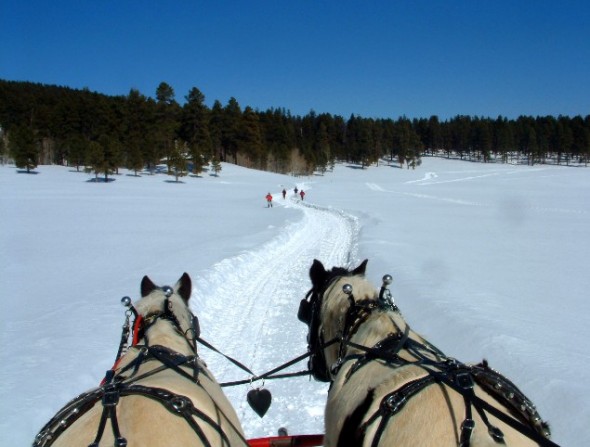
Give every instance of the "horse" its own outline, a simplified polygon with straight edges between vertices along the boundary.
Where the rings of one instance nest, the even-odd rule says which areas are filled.
[[[173,288],[168,286],[158,287],[146,275],[141,282],[141,298],[134,307],[129,297],[122,298],[123,303],[129,308],[116,363],[107,373],[101,385],[80,395],[64,406],[43,428],[35,439],[33,447],[89,446],[93,447],[106,446],[125,447],[182,445],[201,446],[245,446],[247,442],[235,411],[212,374],[197,353],[197,342],[200,330],[197,317],[193,315],[189,307],[192,285],[188,274],[184,273]],[[127,346],[130,315],[135,315],[132,331],[132,346]]]
[[[485,360],[481,364],[468,365],[448,356],[409,327],[387,288],[393,278],[385,274],[380,292],[365,278],[367,259],[351,270],[339,266],[327,271],[320,261],[314,260],[309,272],[312,288],[300,304],[297,317],[309,327],[308,337],[309,371],[316,380],[330,383],[325,413],[325,447],[358,446],[438,446],[482,447],[509,446],[556,446],[550,439],[549,425],[541,419],[533,404],[512,382],[489,366]]]

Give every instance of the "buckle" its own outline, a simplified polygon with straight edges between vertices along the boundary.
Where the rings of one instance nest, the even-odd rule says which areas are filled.
[[[114,385],[110,385],[105,387],[105,391],[102,398],[102,402],[103,406],[108,407],[113,407],[117,405],[119,400],[119,392],[118,388]]]
[[[469,389],[473,389],[474,385],[473,377],[472,376],[470,372],[460,372],[456,374],[455,380],[458,386],[463,389],[467,390]]]
[[[394,414],[401,410],[402,407],[406,404],[407,400],[406,396],[402,393],[396,392],[388,396],[383,400],[381,406],[382,410],[389,413]]]

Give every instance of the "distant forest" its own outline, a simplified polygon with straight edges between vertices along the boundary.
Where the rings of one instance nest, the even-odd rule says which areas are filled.
[[[224,105],[216,100],[210,109],[205,103],[205,95],[197,88],[191,88],[182,105],[177,102],[174,89],[164,81],[156,88],[154,100],[132,88],[127,96],[109,96],[84,89],[80,90],[59,86],[0,80],[0,155],[3,161],[12,159],[18,167],[30,169],[42,164],[61,164],[93,170],[106,176],[122,167],[137,171],[167,163],[169,172],[184,176],[188,171],[198,175],[206,165],[218,166],[221,161],[282,173],[303,174],[327,170],[336,160],[367,166],[385,159],[402,167],[415,168],[425,154],[489,162],[550,163],[587,166],[590,156],[590,115],[570,117],[564,116],[521,116],[516,119],[458,116],[442,121],[437,116],[410,119],[406,117],[374,119],[352,115],[347,118],[327,113],[317,114],[312,110],[306,116],[293,116],[287,109],[275,108],[262,111],[240,106],[234,97]]]

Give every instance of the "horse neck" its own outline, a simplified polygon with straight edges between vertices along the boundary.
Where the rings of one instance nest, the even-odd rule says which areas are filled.
[[[378,293],[372,284],[362,277],[342,277],[329,287],[324,295],[330,298],[324,302],[322,317],[322,329],[324,341],[329,341],[336,337],[346,337],[348,341],[369,348],[374,346],[386,338],[404,331],[409,330],[409,337],[423,344],[425,339],[410,329],[399,311],[385,310],[377,306]],[[363,353],[358,349],[344,344],[342,351],[339,344],[329,346],[324,352],[327,364],[331,365],[339,359],[340,355],[344,356],[354,353]],[[345,328],[347,316],[350,308],[350,302],[348,298],[342,291],[342,286],[347,283],[352,284],[355,299],[356,313],[361,317],[353,322],[349,322],[353,327]],[[403,348],[400,353],[400,357],[408,357]],[[343,333],[349,331],[347,335]]]
[[[179,331],[171,321],[164,319],[159,319],[145,332],[150,346],[157,345],[164,346],[178,353],[185,355],[194,355],[194,350],[188,339],[182,334]],[[145,344],[146,339],[142,340]]]

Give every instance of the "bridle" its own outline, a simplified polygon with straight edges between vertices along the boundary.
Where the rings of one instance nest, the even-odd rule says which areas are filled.
[[[345,284],[342,288],[350,304],[339,336],[325,343],[320,314],[325,295],[339,278],[352,276],[346,269],[334,268],[322,285],[313,287],[301,302],[297,317],[308,326],[309,371],[316,380],[332,383],[333,379],[345,363],[354,362],[346,371],[344,384],[358,371],[371,361],[378,361],[392,368],[414,365],[423,369],[426,374],[383,396],[378,409],[359,424],[354,433],[363,438],[371,425],[378,424],[371,446],[376,447],[390,419],[404,408],[406,402],[432,384],[445,385],[463,395],[465,406],[465,416],[458,439],[460,447],[468,447],[475,425],[472,409],[477,412],[487,427],[489,435],[498,443],[504,444],[504,434],[490,422],[489,413],[542,446],[558,446],[549,440],[550,432],[548,425],[541,419],[533,404],[512,382],[488,366],[486,361],[477,365],[469,366],[448,357],[428,341],[418,341],[410,337],[410,329],[407,323],[403,329],[390,317],[396,331],[389,334],[370,348],[350,341],[361,325],[367,321],[373,312],[391,312],[402,315],[394,302],[388,287],[391,282],[391,276],[385,274],[378,298],[355,301],[351,284]],[[507,414],[476,395],[474,390],[476,384],[511,411]],[[324,350],[333,343],[340,343],[337,361],[331,367],[327,365]],[[403,350],[416,360],[407,360],[399,355]],[[346,347],[354,348],[358,353],[345,355]]]
[[[388,310],[399,312],[388,287],[392,282],[392,275],[384,275],[383,283],[377,299],[368,299],[357,302],[352,293],[352,286],[348,284],[343,285],[343,291],[347,296],[350,305],[345,318],[344,326],[341,331],[342,335],[325,342],[323,331],[320,331],[320,315],[325,293],[332,287],[335,282],[343,277],[354,276],[346,270],[341,268],[334,268],[321,286],[312,288],[301,302],[298,311],[298,319],[308,325],[309,329],[307,338],[308,344],[308,350],[310,354],[308,366],[311,374],[316,380],[330,383],[344,361],[344,353],[346,346],[360,348],[349,340],[372,312],[376,310]],[[325,358],[324,349],[336,342],[340,342],[338,360],[334,365],[328,366]],[[406,329],[402,331],[392,319],[399,332],[404,334],[403,340],[399,343],[400,349],[409,333],[409,327],[406,323]]]
[[[200,365],[197,349],[197,340],[201,341],[198,318],[186,307],[190,315],[190,327],[184,331],[178,318],[173,311],[170,299],[174,292],[170,286],[158,287],[165,295],[163,309],[142,316],[133,305],[129,297],[125,297],[120,301],[127,308],[125,324],[123,326],[121,341],[113,367],[107,372],[100,386],[75,398],[64,407],[44,426],[35,439],[32,447],[49,447],[69,427],[79,418],[94,407],[101,400],[103,408],[95,439],[88,447],[98,447],[108,420],[112,428],[116,447],[126,447],[127,441],[122,435],[118,422],[116,408],[121,397],[132,395],[147,397],[158,402],[173,414],[183,418],[206,447],[211,447],[212,443],[207,439],[201,424],[209,425],[217,432],[222,445],[230,445],[230,440],[218,421],[214,420],[194,405],[189,397],[174,393],[163,388],[141,385],[136,382],[166,370],[171,369],[200,387],[205,393],[209,394],[200,381],[199,374],[205,374],[209,380],[213,380]],[[184,355],[164,346],[150,344],[148,332],[151,327],[161,320],[169,321],[177,333],[183,337],[191,348],[193,355]],[[215,403],[214,399],[210,396],[218,414],[225,420],[246,446],[247,442],[239,430]],[[117,368],[124,355],[130,349],[137,349],[137,357],[121,368]],[[138,375],[140,366],[150,361],[158,361],[162,365]],[[130,332],[132,332],[132,344],[128,344]],[[192,374],[186,371],[183,367],[192,368]],[[135,320],[130,323],[131,315]]]
[[[129,297],[123,297],[122,302],[135,317],[133,328],[133,346],[137,344],[142,338],[145,339],[145,344],[149,345],[149,340],[147,336],[147,330],[158,321],[163,320],[169,321],[172,325],[174,330],[185,339],[191,348],[195,355],[197,355],[197,340],[200,336],[200,325],[197,316],[193,314],[187,305],[187,310],[190,316],[190,327],[184,331],[177,316],[172,310],[173,305],[170,299],[173,293],[173,289],[168,286],[164,286],[157,289],[162,290],[166,298],[164,299],[163,309],[144,316],[138,313],[134,306],[133,306]]]
[[[323,331],[320,331],[320,316],[324,294],[338,279],[346,274],[345,269],[335,270],[332,275],[328,277],[322,286],[318,288],[314,287],[307,293],[305,298],[301,300],[298,312],[298,319],[308,325],[309,329],[307,338],[309,358],[308,363],[308,368],[312,376],[317,380],[323,382],[332,382],[332,377],[331,372],[328,366],[325,358],[324,349],[340,340],[335,338],[326,343],[324,339]]]

